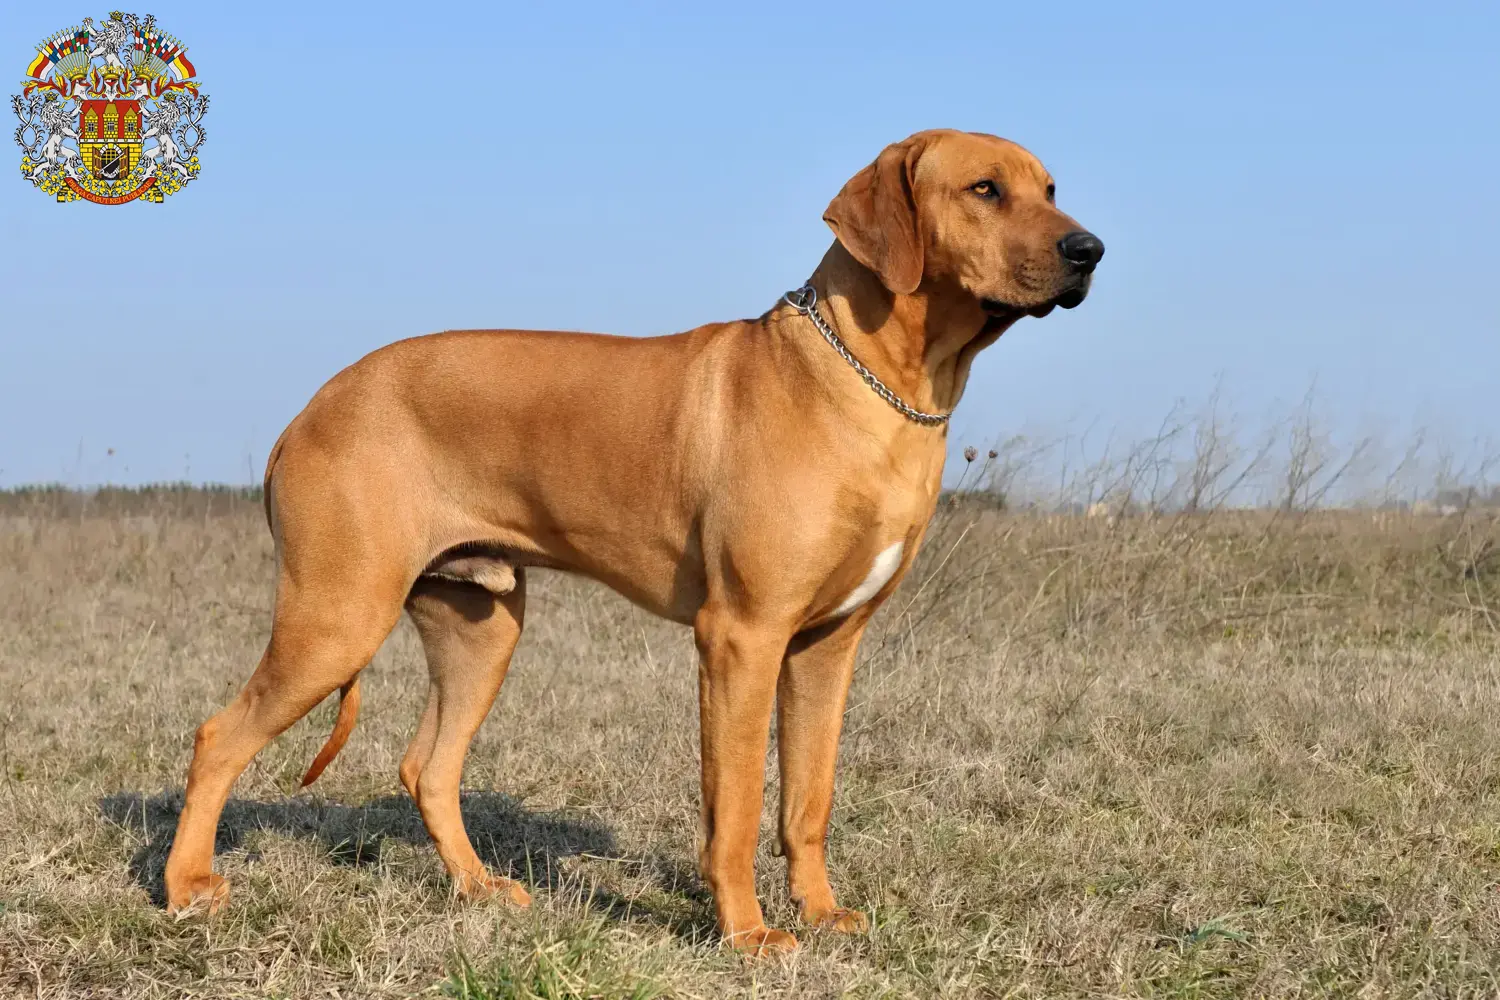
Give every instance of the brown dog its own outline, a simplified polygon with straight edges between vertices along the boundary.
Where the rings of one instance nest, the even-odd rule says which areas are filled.
[[[738,947],[756,953],[795,948],[794,936],[765,926],[752,879],[769,723],[779,705],[780,831],[791,893],[806,923],[853,932],[867,927],[863,914],[836,905],[823,858],[842,715],[859,641],[872,615],[912,564],[937,499],[946,450],[946,415],[961,397],[974,356],[1019,318],[1082,302],[1104,246],[1055,207],[1050,175],[1029,152],[993,136],[942,130],[920,133],[889,147],[845,185],[823,216],[837,237],[808,284],[761,317],[648,339],[567,333],[463,330],[406,340],[376,351],[333,378],[284,432],[267,463],[266,505],[280,563],[271,639],[258,667],[237,699],[198,730],[184,805],[164,876],[170,908],[222,905],[229,887],[211,868],[217,820],[235,779],[259,750],[336,689],[344,694],[334,732],[303,782],[312,781],[348,738],[358,706],[357,678],[406,608],[420,632],[430,668],[430,697],[399,771],[460,894],[530,900],[520,885],[486,872],[462,826],[458,791],[465,751],[497,695],[522,626],[528,565],[578,572],[602,581],[642,607],[694,629],[699,654],[702,787],[700,868],[714,895],[720,929]]]

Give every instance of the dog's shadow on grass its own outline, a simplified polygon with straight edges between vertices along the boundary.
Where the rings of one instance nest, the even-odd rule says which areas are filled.
[[[582,898],[589,909],[620,921],[642,921],[666,927],[682,937],[697,940],[712,932],[711,900],[689,865],[673,858],[620,858],[614,833],[600,821],[552,812],[532,812],[512,797],[497,793],[464,793],[461,803],[464,821],[477,853],[492,872],[514,878],[533,889],[555,889],[566,881],[560,862],[580,854],[609,859],[641,869],[662,889],[693,902],[691,915],[674,907],[655,909],[591,884]],[[395,839],[431,849],[431,842],[414,803],[406,796],[390,795],[355,806],[320,800],[297,799],[269,802],[229,800],[218,826],[215,855],[242,848],[247,834],[263,829],[318,842],[332,865],[378,865],[384,843]],[[182,791],[147,797],[140,793],[121,793],[98,800],[101,813],[108,821],[144,837],[144,844],[134,854],[128,867],[134,881],[146,890],[155,905],[165,906],[163,872],[183,802]]]
[[[215,855],[242,848],[247,833],[266,830],[319,842],[331,864],[356,866],[378,864],[384,842],[394,840],[430,847],[431,843],[414,803],[407,797],[392,794],[355,807],[325,800],[295,799],[266,802],[230,800],[226,805],[216,832]],[[558,814],[528,811],[514,798],[496,793],[466,793],[461,801],[465,824],[477,853],[491,870],[541,888],[553,887],[559,878],[559,861],[578,854],[613,856],[618,850],[613,832],[600,822]],[[183,801],[181,791],[150,797],[137,793],[122,793],[99,800],[100,811],[110,822],[144,835],[145,843],[131,859],[130,873],[159,906],[165,903],[163,871]]]

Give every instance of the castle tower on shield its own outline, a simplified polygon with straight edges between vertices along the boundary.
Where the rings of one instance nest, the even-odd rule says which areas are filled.
[[[93,99],[83,101],[79,114],[79,147],[84,163],[96,179],[107,181],[123,181],[139,161],[142,150],[142,116],[138,101],[126,99]]]

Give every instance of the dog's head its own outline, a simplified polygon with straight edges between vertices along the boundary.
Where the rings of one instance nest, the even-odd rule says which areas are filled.
[[[960,290],[993,318],[1048,314],[1053,307],[1074,308],[1087,296],[1094,270],[1105,250],[1101,241],[1056,207],[1054,180],[1040,162],[1022,147],[992,135],[933,129],[889,146],[844,186],[823,216],[849,254],[877,274],[891,293],[908,296],[924,285]]]

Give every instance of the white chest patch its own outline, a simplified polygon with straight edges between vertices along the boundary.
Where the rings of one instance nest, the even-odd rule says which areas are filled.
[[[878,554],[867,576],[845,599],[832,613],[836,616],[845,615],[855,610],[870,600],[887,584],[901,564],[904,546],[903,541],[897,541]]]

